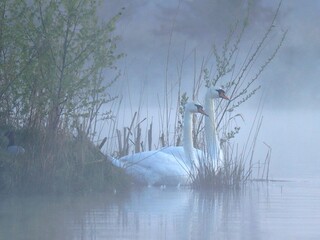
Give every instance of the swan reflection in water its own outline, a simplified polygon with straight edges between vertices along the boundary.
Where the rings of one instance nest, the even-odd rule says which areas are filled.
[[[136,189],[126,193],[108,194],[95,194],[66,196],[26,196],[22,197],[2,196],[0,204],[0,239],[119,239],[230,239],[234,240],[241,239],[318,239],[319,235],[320,213],[319,201],[320,197],[319,189],[320,183],[304,182],[276,182],[251,184],[241,191],[222,191],[213,193],[203,192],[197,192],[184,188],[170,188],[162,189],[153,187]]]
[[[86,234],[91,233],[100,226],[101,232],[96,236],[110,237],[114,237],[118,239],[125,239],[130,236],[135,236],[134,239],[217,239],[213,236],[227,236],[240,233],[231,231],[234,229],[229,220],[236,216],[240,218],[239,212],[243,195],[241,191],[230,191],[213,193],[203,192],[195,192],[189,189],[183,188],[178,189],[168,187],[165,189],[150,187],[136,190],[126,199],[108,210],[108,215],[93,211],[86,215],[86,219],[82,223],[80,229],[86,229]],[[255,206],[250,203],[250,207]]]

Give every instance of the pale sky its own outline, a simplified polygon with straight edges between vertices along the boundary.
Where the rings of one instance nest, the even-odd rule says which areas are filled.
[[[190,93],[189,86],[193,83],[194,73],[194,64],[199,65],[202,58],[207,56],[214,42],[220,50],[229,28],[237,20],[243,19],[247,6],[247,1],[191,0],[157,0],[153,1],[143,0],[105,0],[103,7],[103,15],[108,17],[124,7],[123,15],[118,23],[116,32],[121,38],[117,49],[127,55],[118,64],[126,81],[129,81],[130,90],[148,91],[153,96],[156,89],[158,93],[163,87],[166,77],[173,81],[178,78],[177,69],[184,59],[183,68],[183,79],[185,90]],[[308,98],[308,104],[313,105],[320,101],[319,93],[320,85],[318,80],[320,59],[320,14],[320,2],[316,0],[301,1],[297,0],[283,0],[281,5],[280,12],[270,39],[266,46],[266,53],[274,48],[284,30],[288,30],[288,34],[282,47],[274,60],[261,77],[261,83],[269,86],[268,95],[270,99],[269,103],[286,106],[293,101],[300,106],[304,104],[301,100]],[[246,31],[239,53],[243,55],[249,51],[249,46],[258,42],[271,20],[280,1],[259,0],[252,3],[249,19],[249,25]],[[194,54],[195,49],[197,53],[197,58],[195,61]],[[279,98],[280,94],[286,98]]]

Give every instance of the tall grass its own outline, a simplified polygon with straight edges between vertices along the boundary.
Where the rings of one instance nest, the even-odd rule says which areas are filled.
[[[195,189],[201,189],[212,190],[228,188],[233,189],[237,189],[241,187],[245,182],[245,175],[246,169],[244,164],[240,162],[237,156],[234,152],[229,152],[222,162],[216,162],[216,160],[211,159],[209,154],[204,155],[203,159],[199,159],[200,165],[194,171],[190,173],[191,186]],[[234,149],[228,148],[228,151],[232,151]]]

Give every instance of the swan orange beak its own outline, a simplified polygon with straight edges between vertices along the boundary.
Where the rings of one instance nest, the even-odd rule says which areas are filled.
[[[199,109],[198,112],[206,116],[210,116],[202,109]]]
[[[230,100],[229,97],[228,97],[223,93],[221,92],[219,95],[219,97],[226,100]]]

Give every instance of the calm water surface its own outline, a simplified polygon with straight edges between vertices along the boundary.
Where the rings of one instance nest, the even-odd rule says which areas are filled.
[[[254,183],[247,186],[245,190],[234,192],[201,193],[185,189],[167,188],[163,190],[156,188],[149,188],[137,189],[125,194],[95,194],[83,196],[59,196],[15,197],[1,196],[0,209],[0,239],[146,239],[179,239],[183,240],[192,239],[255,239],[320,239],[320,181],[310,180],[296,180],[291,181],[264,183]]]

